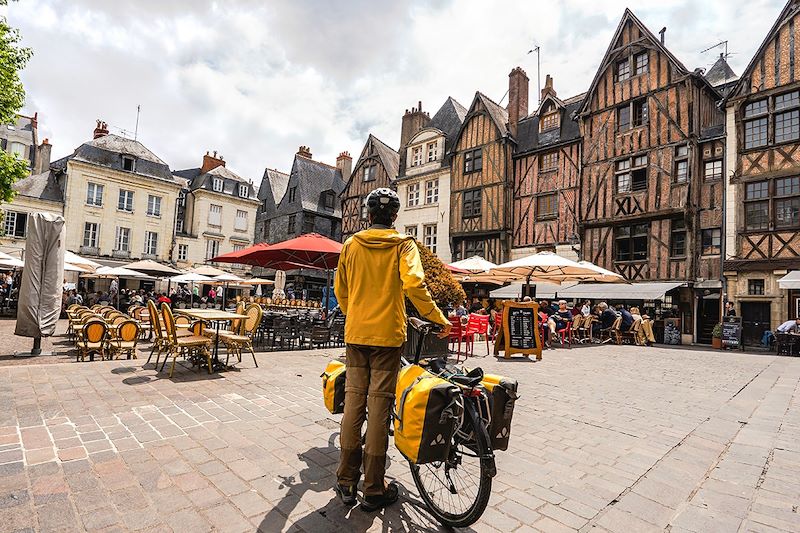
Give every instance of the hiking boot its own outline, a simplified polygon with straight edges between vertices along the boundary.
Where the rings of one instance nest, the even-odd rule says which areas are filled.
[[[336,483],[334,489],[336,493],[339,497],[344,505],[351,506],[355,505],[356,501],[356,486],[346,486]]]
[[[386,489],[382,495],[371,495],[363,497],[360,506],[363,511],[368,512],[373,512],[390,505],[398,500],[399,494],[399,488],[396,482],[394,480],[388,484]]]

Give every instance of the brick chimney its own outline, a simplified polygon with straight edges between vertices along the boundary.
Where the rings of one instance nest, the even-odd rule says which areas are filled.
[[[508,113],[509,127],[513,137],[517,137],[518,125],[518,121],[528,116],[529,84],[529,79],[524,71],[520,67],[516,67],[509,73],[509,100],[507,109]]]
[[[34,174],[40,174],[49,170],[51,159],[51,149],[53,148],[46,137],[36,149],[36,158],[35,167],[33,171]]]
[[[98,119],[96,122],[96,127],[93,133],[93,140],[98,138],[109,134],[109,131],[107,127],[107,123],[104,122]]]
[[[541,100],[543,100],[547,95],[551,95],[556,98],[557,94],[553,87],[553,78],[547,73],[544,87],[541,91]]]
[[[206,173],[220,166],[225,166],[225,162],[222,155],[218,155],[215,150],[211,156],[208,151],[207,151],[203,158],[202,166],[200,172],[202,174]]]
[[[336,167],[341,171],[342,177],[346,182],[349,178],[352,171],[352,158],[349,152],[345,151],[340,153],[336,160]]]
[[[403,174],[406,166],[406,151],[408,143],[415,134],[430,124],[431,120],[429,113],[422,111],[422,104],[420,100],[417,107],[412,107],[411,110],[406,109],[402,120],[400,145],[399,149],[400,157],[400,174]]]
[[[300,146],[296,154],[297,155],[308,159],[312,159],[312,154],[309,147],[307,146]]]

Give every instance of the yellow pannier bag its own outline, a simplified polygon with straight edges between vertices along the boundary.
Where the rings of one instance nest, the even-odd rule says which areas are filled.
[[[401,368],[397,382],[395,404],[394,437],[395,447],[412,463],[421,464],[445,460],[448,456],[453,435],[459,424],[463,413],[463,404],[459,388],[453,384],[434,375],[417,365],[412,365]]]
[[[511,422],[517,397],[518,381],[497,375],[485,374],[481,383],[487,391],[490,399],[491,411],[491,422],[488,430],[493,450],[507,450],[510,436]]]
[[[345,364],[339,361],[334,360],[329,362],[325,370],[322,374],[322,387],[325,406],[332,414],[339,414],[344,412],[346,369]]]

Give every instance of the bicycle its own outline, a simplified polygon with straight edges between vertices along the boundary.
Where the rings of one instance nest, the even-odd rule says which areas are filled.
[[[483,377],[483,369],[477,368],[465,374],[439,360],[428,362],[428,370],[459,387],[464,408],[461,422],[453,435],[448,458],[444,461],[419,465],[409,462],[414,482],[430,512],[441,524],[451,527],[466,527],[476,522],[484,512],[491,494],[492,479],[496,474],[495,460],[488,429],[491,419],[489,401],[486,391],[480,384]],[[419,333],[413,364],[419,364],[424,338],[438,328],[435,324],[415,318],[409,318],[409,322]],[[412,362],[402,356],[400,365],[409,366]]]

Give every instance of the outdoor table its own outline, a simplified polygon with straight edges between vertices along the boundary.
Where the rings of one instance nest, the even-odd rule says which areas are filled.
[[[221,366],[218,356],[220,326],[223,321],[227,321],[239,319],[247,319],[248,315],[239,314],[217,309],[178,309],[176,312],[199,320],[215,322],[215,338],[213,354],[214,366],[218,367]]]

